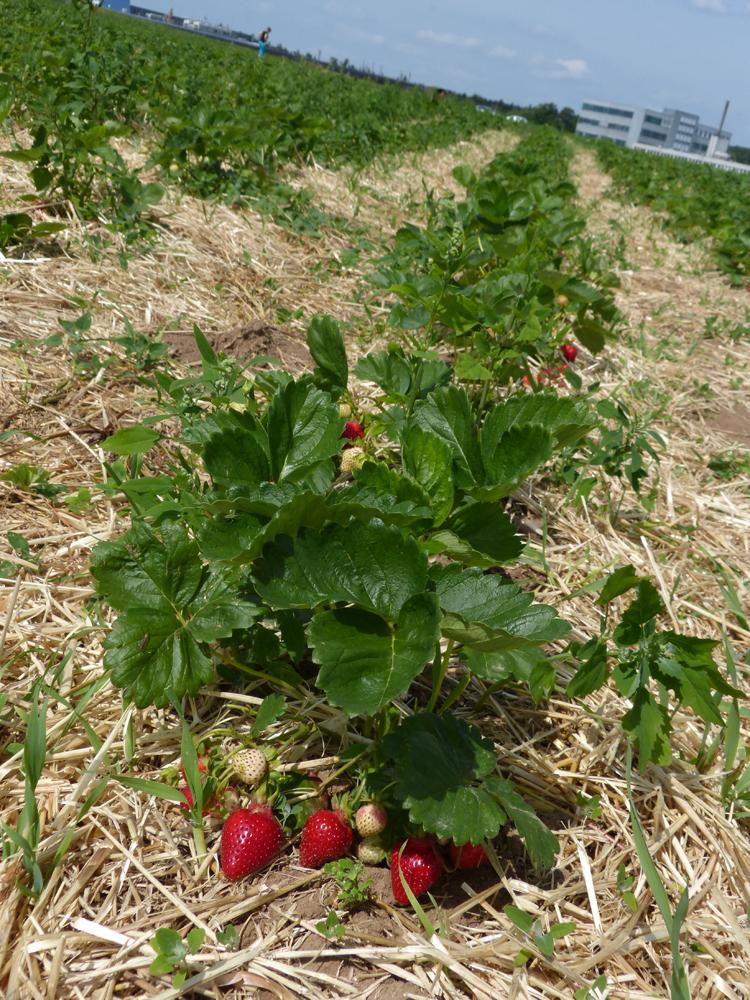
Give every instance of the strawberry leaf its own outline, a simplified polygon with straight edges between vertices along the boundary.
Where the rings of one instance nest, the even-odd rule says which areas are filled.
[[[382,389],[391,400],[406,400],[411,383],[412,377],[411,367],[401,351],[391,352],[373,352],[358,361],[355,372],[360,379],[374,383]]]
[[[308,329],[307,342],[310,353],[317,366],[313,374],[316,384],[322,389],[329,392],[336,398],[346,391],[348,380],[348,364],[344,342],[339,325],[329,315],[314,315]]]
[[[515,427],[498,437],[487,433],[487,423],[482,430],[480,441],[485,472],[485,485],[471,491],[473,495],[486,500],[497,500],[512,493],[523,480],[551,457],[553,449],[553,439],[546,429],[538,425]]]
[[[495,503],[470,503],[455,512],[445,526],[459,541],[459,545],[454,547],[446,546],[445,552],[466,565],[489,567],[512,561],[520,554],[523,548],[523,540],[518,534],[509,516]]]
[[[427,561],[414,539],[405,539],[399,530],[376,522],[364,524],[355,521],[347,525],[331,525],[318,532],[303,530],[294,542],[284,537],[265,549],[263,558],[255,566],[256,589],[273,608],[313,608],[323,603],[342,602],[358,605],[394,622],[405,602],[426,589]]]
[[[433,655],[439,635],[439,613],[434,595],[423,593],[410,598],[402,607],[394,624],[390,624],[378,615],[358,608],[344,608],[315,615],[309,630],[309,641],[313,651],[313,659],[321,667],[316,683],[326,692],[330,701],[351,715],[372,715],[403,694]]]
[[[451,446],[443,439],[436,434],[417,426],[412,426],[406,434],[403,443],[403,456],[406,469],[422,487],[430,499],[435,525],[442,523],[451,511],[453,506],[454,491],[452,477],[453,452]]]
[[[228,572],[208,571],[200,559],[196,545],[179,526],[167,523],[161,529],[161,537],[145,525],[139,523],[115,543],[102,543],[93,551],[92,568],[99,594],[121,613],[105,642],[105,666],[112,671],[112,681],[130,693],[139,707],[168,705],[171,695],[180,698],[186,694],[194,694],[213,677],[213,666],[206,649],[206,644],[229,635],[236,629],[250,627],[262,610],[237,596],[238,580]]]
[[[453,455],[456,486],[467,490],[482,480],[480,453],[474,427],[475,423],[469,398],[465,390],[454,385],[448,385],[436,390],[427,399],[417,403],[413,417],[413,424],[425,430],[433,432],[449,446]]]
[[[397,729],[384,739],[382,749],[384,757],[392,761],[393,793],[409,813],[410,821],[430,832],[453,839],[457,844],[476,843],[495,837],[508,817],[490,781],[487,777],[496,765],[496,755],[491,743],[482,736],[476,728],[449,714],[421,713],[404,720]]]
[[[343,422],[330,396],[305,381],[290,382],[278,390],[270,401],[263,418],[268,437],[271,479],[276,482],[298,482],[311,474],[314,468],[337,454],[340,449],[340,435],[343,428]]]
[[[551,868],[560,849],[558,840],[540,819],[524,799],[515,789],[510,781],[493,776],[486,781],[487,790],[492,793],[515,825],[535,868],[545,870]]]
[[[563,637],[569,630],[569,626],[557,617],[555,609],[546,605],[534,604],[532,596],[523,592],[514,584],[508,584],[496,575],[486,575],[477,569],[464,569],[460,566],[438,567],[431,572],[443,613],[442,631],[444,635],[464,644],[487,652],[505,649],[519,649],[541,644]]]
[[[497,441],[512,428],[520,428],[535,425],[543,427],[552,435],[558,447],[572,445],[597,424],[587,403],[567,397],[560,397],[553,393],[537,393],[516,394],[495,407],[486,418],[481,433],[483,451],[491,451],[490,442]]]

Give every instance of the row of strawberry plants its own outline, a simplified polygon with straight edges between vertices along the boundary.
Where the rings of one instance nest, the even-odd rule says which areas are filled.
[[[595,354],[616,334],[620,319],[611,292],[619,283],[606,255],[585,234],[585,221],[576,202],[576,190],[568,178],[571,144],[553,130],[536,129],[511,152],[499,155],[477,175],[462,166],[454,172],[467,194],[458,202],[451,196],[429,202],[429,218],[424,226],[409,225],[398,232],[391,252],[379,261],[371,280],[378,293],[391,295],[390,323],[403,335],[421,338],[425,345],[453,352],[456,378],[486,400],[500,387],[520,383],[528,388],[569,383],[578,390],[583,385],[574,368],[579,343]],[[655,489],[654,470],[663,442],[657,431],[639,421],[621,397],[600,399],[596,382],[586,388],[595,409],[597,430],[583,449],[561,449],[556,473],[579,497],[587,495],[602,478],[626,481],[646,508],[652,505]]]
[[[118,151],[116,141],[138,133],[146,136],[150,166],[195,194],[235,200],[275,190],[279,166],[312,155],[321,162],[365,164],[377,154],[448,143],[490,124],[469,102],[451,98],[437,101],[423,90],[357,80],[306,63],[271,59],[260,62],[254,52],[96,10],[85,0],[42,0],[33,6],[0,2],[4,28],[0,43],[4,75],[0,80],[0,118],[8,116],[30,129],[32,142],[19,141],[3,154],[30,162],[36,193],[49,202],[64,198],[85,218],[102,217],[126,232],[142,236],[150,205],[160,197],[159,185],[142,183],[139,170],[128,166]],[[6,237],[28,235],[30,223],[6,219]],[[280,194],[288,201],[295,192],[285,187]]]
[[[478,175],[462,166],[454,174],[467,192],[462,202],[449,197],[433,203],[426,226],[409,225],[397,233],[392,252],[381,261],[372,282],[398,299],[391,312],[391,324],[404,331],[422,331],[428,344],[456,351],[456,377],[467,382],[489,386],[506,385],[523,377],[532,385],[538,381],[528,362],[550,365],[563,345],[574,338],[594,353],[601,350],[619,320],[610,290],[618,284],[616,275],[602,263],[583,233],[585,222],[575,202],[576,191],[568,177],[570,145],[552,129],[537,129],[511,152],[499,155]]]
[[[671,232],[682,242],[709,237],[720,270],[736,285],[747,285],[750,280],[750,177],[744,174],[720,170],[708,166],[621,148],[612,143],[597,143],[597,154],[602,165],[613,177],[618,195],[628,201],[635,200],[650,206],[662,214]]]

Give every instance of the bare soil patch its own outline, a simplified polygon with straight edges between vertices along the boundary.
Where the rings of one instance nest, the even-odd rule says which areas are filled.
[[[225,331],[202,331],[215,352],[226,354],[244,364],[260,356],[268,356],[282,363],[289,371],[296,373],[309,366],[310,362],[309,352],[298,334],[282,327],[260,323],[256,323]],[[163,340],[169,347],[169,356],[175,361],[192,367],[201,363],[201,356],[192,330],[171,330],[164,333]],[[268,362],[260,362],[257,367],[261,367]]]
[[[712,431],[718,432],[737,441],[746,446],[750,446],[750,409],[741,404],[736,404],[733,409],[721,410],[713,414],[707,422],[707,427]]]

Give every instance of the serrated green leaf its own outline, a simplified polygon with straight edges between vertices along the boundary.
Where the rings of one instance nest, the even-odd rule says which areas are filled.
[[[529,684],[536,665],[549,662],[537,648],[485,652],[467,647],[463,652],[469,669],[477,676],[494,684],[499,684],[506,681]]]
[[[345,526],[331,525],[318,532],[303,530],[294,542],[281,539],[267,547],[254,569],[257,591],[275,608],[313,608],[324,602],[344,602],[360,605],[394,622],[406,600],[425,590],[427,578],[427,560],[412,537],[405,540],[399,529],[378,523],[364,524],[355,521]]]
[[[374,714],[405,693],[413,680],[433,655],[438,637],[439,613],[434,595],[423,593],[412,597],[404,603],[394,624],[390,624],[377,615],[359,608],[345,608],[316,615],[309,628],[309,641],[313,651],[313,659],[320,667],[316,683],[325,691],[331,703],[340,707],[350,716]]]
[[[420,713],[402,721],[399,727],[383,741],[383,755],[393,762],[394,794],[408,811],[412,822],[437,835],[449,837],[459,844],[470,842],[476,844],[496,836],[507,817],[494,795],[481,780],[495,768],[496,756],[491,744],[483,738],[476,728],[449,714],[440,716],[430,713]]]
[[[188,604],[197,593],[203,574],[203,565],[199,557],[197,546],[180,526],[168,522],[162,527],[160,538],[145,524],[137,523],[128,532],[115,542],[100,542],[93,551],[91,565],[92,573],[97,582],[97,590],[115,610],[126,611],[136,607],[168,612]]]
[[[671,761],[671,752],[669,740],[671,727],[666,709],[657,703],[649,691],[641,687],[636,690],[631,709],[622,718],[623,729],[630,734],[639,749],[639,767],[643,772],[649,762],[667,766]]]
[[[481,459],[475,429],[475,422],[468,395],[464,389],[452,384],[435,390],[428,398],[417,403],[413,415],[413,424],[434,433],[449,445],[453,454],[456,485],[463,490],[480,483],[482,476]]]
[[[596,425],[596,420],[589,406],[583,401],[546,392],[515,394],[492,409],[486,418],[482,431],[487,442],[493,439],[498,440],[511,429],[534,425],[544,427],[559,447],[569,446],[582,437]]]
[[[445,568],[436,568],[431,572],[444,616],[441,628],[444,635],[468,646],[487,651],[528,647],[555,640],[567,634],[569,626],[557,617],[555,609],[546,605],[534,604],[531,595],[525,594],[514,584],[508,584],[496,575],[485,575],[478,570],[452,566]]]
[[[203,445],[203,458],[206,470],[215,483],[226,486],[245,486],[256,487],[270,478],[270,466],[262,433],[251,416],[245,415],[244,421],[234,420],[231,427],[227,426],[210,435]]]
[[[637,586],[637,596],[631,603],[624,613],[620,622],[613,634],[614,641],[621,646],[636,645],[644,636],[645,630],[651,621],[665,610],[664,605],[658,592],[652,583],[647,579],[642,579]]]
[[[385,523],[404,526],[424,523],[425,528],[432,523],[433,517],[429,499],[423,488],[410,476],[389,467],[386,463],[367,460],[361,468],[354,471],[354,482],[331,492],[328,497],[331,510],[338,520],[343,513],[368,522],[377,517]]]
[[[429,497],[436,526],[442,523],[452,510],[454,494],[452,478],[453,453],[449,444],[435,433],[414,425],[408,429],[403,441],[403,459],[406,470],[423,489]]]
[[[510,517],[495,503],[468,503],[452,515],[445,527],[450,531],[482,558],[484,565],[499,565],[515,560],[524,548],[523,540],[516,530]],[[463,558],[459,554],[453,557],[467,565],[477,565],[471,558],[471,553],[466,553]]]
[[[124,428],[119,430],[104,440],[101,445],[104,450],[123,456],[142,454],[150,450],[160,440],[161,436],[158,432],[149,427],[140,425],[134,427]]]
[[[270,401],[263,417],[263,422],[268,434],[271,479],[276,482],[299,481],[304,478],[317,466],[331,458],[341,450],[340,436],[345,422],[339,417],[337,406],[328,394],[303,381],[293,381],[278,389]]]
[[[560,849],[559,842],[510,782],[504,779],[494,777],[487,779],[486,785],[489,791],[496,796],[500,804],[516,827],[535,868],[545,870],[551,868]]]
[[[395,352],[373,352],[360,359],[356,366],[357,377],[365,381],[373,382],[380,387],[389,398],[396,400],[406,400],[411,386],[412,374],[411,366],[401,351]]]
[[[307,335],[307,342],[310,353],[317,366],[313,376],[320,389],[331,392],[337,398],[346,390],[348,382],[348,364],[345,346],[339,324],[328,315],[316,315],[311,319]]]
[[[546,428],[536,425],[513,428],[498,438],[486,433],[487,423],[480,434],[480,444],[485,473],[482,487],[471,490],[472,495],[489,500],[497,500],[509,495],[533,472],[551,457],[553,449],[553,440]]]
[[[166,522],[160,536],[143,524],[138,524],[116,543],[100,543],[93,553],[92,568],[99,594],[121,613],[105,642],[105,664],[112,672],[113,683],[131,692],[138,707],[167,704],[171,695],[194,694],[213,677],[213,666],[203,645],[231,634],[233,630],[250,627],[263,610],[238,597],[236,579],[227,573],[207,572],[200,560],[196,546],[181,527]]]

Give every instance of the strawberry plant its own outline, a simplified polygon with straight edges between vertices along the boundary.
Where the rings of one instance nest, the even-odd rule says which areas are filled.
[[[243,381],[204,346],[204,379],[156,381],[183,425],[182,445],[174,476],[140,474],[120,483],[132,502],[133,525],[121,539],[98,545],[91,564],[100,597],[120,614],[106,640],[106,663],[112,678],[139,707],[197,694],[217,674],[238,684],[244,673],[304,688],[307,663],[315,664],[314,685],[357,726],[359,719],[384,737],[377,767],[394,777],[385,803],[423,829],[465,843],[494,837],[505,822],[514,821],[539,867],[551,864],[555,843],[507,780],[497,777],[495,753],[478,732],[440,706],[447,675],[460,649],[467,684],[473,666],[468,653],[501,659],[514,651],[536,653],[568,632],[551,607],[536,603],[515,584],[482,570],[514,560],[523,548],[501,501],[551,455],[555,441],[573,441],[588,428],[587,410],[574,400],[543,395],[515,397],[478,412],[444,365],[400,353],[363,360],[376,373],[400,371],[401,401],[388,409],[382,453],[345,478],[337,474],[346,420],[338,412],[349,374],[340,331],[331,320],[313,321],[308,342],[317,368],[297,379],[274,369]],[[414,697],[411,686],[429,684],[427,711],[399,721],[393,700]],[[432,760],[430,798],[413,797],[427,760]],[[156,433],[144,445],[144,464],[159,438]]]

